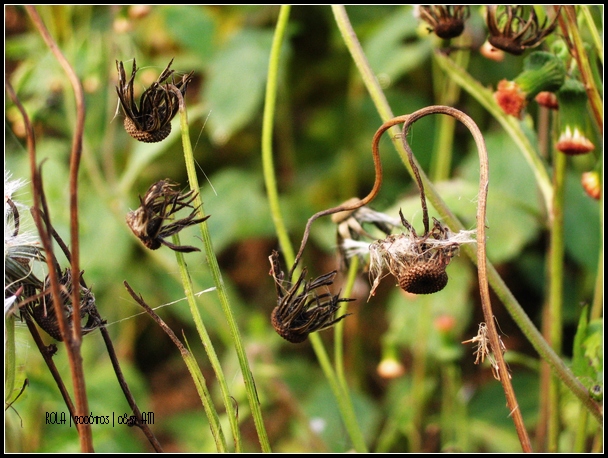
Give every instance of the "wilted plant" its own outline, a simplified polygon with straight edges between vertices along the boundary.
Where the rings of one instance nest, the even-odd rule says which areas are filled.
[[[192,246],[179,246],[165,240],[165,238],[176,234],[185,228],[202,222],[208,219],[209,215],[197,219],[198,208],[193,207],[192,202],[198,197],[192,190],[185,193],[175,189],[179,185],[166,179],[152,184],[142,199],[140,195],[140,206],[127,214],[126,221],[131,230],[142,242],[148,249],[155,250],[164,245],[175,251],[185,253],[201,250]],[[191,208],[192,212],[187,217],[166,223],[174,218],[174,214],[184,208]]]
[[[465,5],[417,5],[415,13],[430,26],[429,30],[433,32],[439,37],[445,39],[451,39],[460,36],[464,30],[465,22],[470,15],[470,7]]]
[[[131,76],[127,82],[124,67],[122,61],[116,61],[118,73],[118,85],[116,89],[120,103],[125,115],[124,126],[127,133],[138,141],[150,143],[160,142],[168,136],[171,131],[171,121],[179,110],[179,99],[170,86],[177,88],[183,96],[192,77],[193,71],[183,76],[179,82],[172,79],[170,83],[166,81],[175,73],[170,69],[173,59],[152,85],[141,94],[139,105],[134,98],[134,80],[137,72],[136,61],[134,58]]]
[[[270,275],[274,278],[278,303],[271,315],[271,321],[274,328],[280,336],[292,343],[300,343],[306,340],[310,333],[322,330],[330,327],[346,317],[347,315],[336,317],[336,313],[340,307],[340,302],[348,302],[355,299],[340,298],[338,294],[334,295],[327,291],[319,293],[315,290],[331,286],[338,271],[333,271],[320,276],[313,280],[305,280],[308,269],[304,268],[295,283],[291,284],[291,279],[285,279],[284,273],[281,269],[278,258],[278,252],[274,251],[269,258],[271,266]]]
[[[518,5],[514,6],[510,5],[487,5],[487,11],[486,22],[490,35],[488,40],[492,46],[499,49],[515,55],[521,55],[526,49],[533,48],[540,45],[544,39],[554,31],[557,25],[557,19],[559,15],[559,10],[548,25],[548,17],[540,24],[533,5]]]

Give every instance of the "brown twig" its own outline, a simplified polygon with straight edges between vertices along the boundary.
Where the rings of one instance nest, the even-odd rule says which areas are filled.
[[[53,39],[33,5],[27,5],[26,9],[30,17],[43,39],[64,69],[73,88],[76,102],[76,124],[73,137],[70,161],[70,228],[72,252],[71,274],[75,285],[80,285],[79,248],[78,211],[78,172],[82,151],[82,141],[85,116],[84,95],[81,83],[71,66]],[[84,374],[80,349],[82,341],[81,329],[76,319],[76,325],[72,326],[72,333],[69,332],[68,326],[61,326],[62,321],[60,318],[60,327],[68,353],[72,372],[77,411],[78,416],[88,415],[88,402],[86,394]],[[81,430],[80,439],[82,452],[93,452],[93,447],[90,425],[85,425]],[[74,316],[80,317],[80,287],[72,289],[72,304],[74,311]],[[61,307],[61,302],[55,301],[55,307]]]
[[[386,130],[396,125],[404,122],[408,119],[409,115],[404,115],[393,118],[384,123],[376,132],[372,141],[372,155],[374,163],[375,173],[375,180],[373,188],[367,196],[360,200],[348,204],[344,204],[325,210],[319,212],[310,217],[305,228],[301,244],[293,265],[286,280],[291,281],[294,272],[301,258],[309,236],[311,225],[317,218],[343,211],[352,211],[366,205],[374,199],[380,190],[382,183],[382,167],[379,152],[379,143],[380,139]]]
[[[35,138],[32,126],[28,115],[9,82],[6,81],[7,93],[22,115],[26,132],[26,138],[33,189],[33,200],[32,215],[43,247],[48,268],[48,274],[55,313],[58,319],[59,328],[64,340],[68,352],[74,386],[76,394],[76,409],[74,415],[84,416],[89,414],[83,375],[82,360],[78,346],[70,345],[72,335],[69,331],[69,325],[60,291],[56,259],[53,252],[53,247],[50,232],[50,224],[47,217],[42,216],[43,212],[41,208],[45,205],[41,174],[36,162]],[[90,424],[82,424],[79,430],[82,451],[93,452]],[[80,288],[73,288],[79,292]]]
[[[500,378],[507,400],[507,405],[512,416],[523,451],[528,452],[532,451],[531,445],[510,379],[508,369],[503,357],[503,348],[496,327],[490,299],[487,272],[487,262],[485,238],[485,228],[487,196],[489,181],[489,166],[487,152],[484,139],[477,125],[469,116],[454,108],[446,106],[430,106],[412,113],[405,122],[402,131],[402,142],[409,158],[413,154],[407,140],[407,134],[410,127],[417,120],[425,116],[433,114],[446,114],[453,117],[465,125],[470,131],[475,140],[479,155],[480,169],[480,177],[477,214],[477,259],[480,293],[483,312],[493,355],[498,365]]]
[[[94,307],[91,314],[96,318],[96,321],[103,324],[99,328],[120,386],[126,399],[130,406],[136,418],[141,419],[142,417],[141,412],[133,396],[127,383],[121,368],[110,336],[105,326],[106,321],[100,315],[96,307]],[[135,426],[140,428],[150,443],[157,452],[163,452],[162,446],[151,430],[147,422],[136,421]],[[72,256],[66,244],[52,226],[50,226],[52,235],[55,240],[61,248],[67,260],[71,263]],[[81,275],[80,284],[85,288],[89,288]]]

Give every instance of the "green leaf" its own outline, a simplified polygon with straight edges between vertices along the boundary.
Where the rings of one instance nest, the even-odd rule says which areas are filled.
[[[382,74],[388,77],[389,81],[393,81],[421,65],[423,61],[429,58],[432,48],[432,40],[416,40],[418,21],[413,14],[411,8],[407,7],[402,9],[391,15],[381,24],[376,34],[366,41],[364,48],[367,57],[371,66],[377,74]]]
[[[212,139],[217,143],[222,143],[251,120],[259,112],[263,98],[268,66],[272,37],[270,32],[254,30],[243,30],[231,39],[226,48],[216,54],[209,71],[209,79],[205,86],[204,93],[204,98],[208,102],[210,111],[209,124]]]
[[[208,221],[210,231],[213,237],[214,250],[219,251],[230,243],[248,238],[264,236],[272,236],[274,230],[263,188],[260,174],[253,171],[244,171],[236,169],[226,169],[212,176],[211,182],[212,188],[204,184],[201,194],[203,202],[205,213],[211,215]]]
[[[207,12],[206,7],[202,6],[192,6],[188,7],[180,6],[168,6],[163,9],[168,33],[183,46],[195,52],[204,61],[209,60],[213,54],[213,50],[215,30],[215,23],[213,19]]]

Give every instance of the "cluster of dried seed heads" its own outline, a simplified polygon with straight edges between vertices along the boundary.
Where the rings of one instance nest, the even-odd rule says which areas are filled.
[[[175,251],[184,253],[196,251],[201,251],[197,248],[192,246],[181,246],[168,242],[165,238],[176,234],[186,227],[200,223],[206,220],[209,215],[197,219],[198,208],[193,207],[192,203],[197,197],[194,191],[183,193],[176,189],[178,184],[166,179],[154,183],[148,190],[142,199],[140,195],[140,206],[135,210],[129,212],[126,217],[126,221],[131,230],[143,243],[148,249],[155,250],[164,245]],[[184,208],[192,209],[190,216],[174,221],[174,214]]]
[[[294,343],[304,342],[310,333],[328,328],[346,317],[347,315],[336,317],[336,313],[340,307],[340,303],[355,300],[340,297],[330,293],[327,287],[332,284],[337,271],[333,271],[320,276],[313,280],[306,281],[307,269],[303,269],[297,281],[292,284],[290,280],[285,280],[285,276],[280,267],[277,251],[273,251],[269,258],[271,266],[270,274],[274,280],[277,293],[277,304],[271,315],[271,321],[274,328],[279,335],[288,341]],[[321,292],[316,291],[321,288],[325,290]]]
[[[47,275],[44,282],[40,281],[34,272],[34,262],[45,262],[43,251],[38,244],[19,234],[20,224],[19,210],[10,197],[5,196],[5,229],[8,222],[12,221],[13,227],[11,234],[5,234],[5,308],[8,298],[10,303],[10,308],[5,310],[5,314],[19,311],[21,317],[28,320],[32,319],[49,335],[59,341],[63,340],[51,290],[50,276]],[[83,336],[104,324],[96,310],[94,294],[85,285],[81,271],[80,298],[80,316],[78,320]],[[72,298],[73,283],[71,269],[67,268],[61,273],[59,266],[56,266],[60,291],[61,306],[67,318],[69,325],[73,325],[74,317]]]
[[[173,59],[155,82],[142,94],[138,105],[134,98],[134,81],[137,70],[135,58],[133,64],[131,77],[127,81],[123,63],[116,60],[118,75],[118,85],[116,89],[120,103],[125,114],[124,125],[126,132],[138,141],[150,143],[159,142],[168,136],[171,131],[171,121],[179,109],[179,98],[175,91],[180,92],[183,97],[192,78],[193,72],[182,76],[181,80],[176,82],[175,80],[167,81],[175,72],[170,69]]]

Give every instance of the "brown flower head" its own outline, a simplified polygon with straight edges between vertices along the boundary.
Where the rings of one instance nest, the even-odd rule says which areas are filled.
[[[379,240],[369,245],[370,261],[370,267],[369,272],[372,285],[370,296],[374,295],[375,291],[381,280],[385,276],[387,271],[395,277],[399,285],[404,291],[415,294],[430,294],[440,291],[446,286],[448,279],[446,268],[454,256],[458,254],[460,244],[473,242],[470,231],[465,231],[455,234],[433,217],[434,224],[430,231],[422,236],[418,236],[415,230],[404,217],[401,211],[399,213],[403,226],[407,229],[407,233],[387,236],[384,240]]]
[[[419,17],[432,27],[429,30],[434,32],[437,36],[443,39],[448,39],[455,38],[461,35],[464,30],[465,22],[470,15],[470,11],[469,6],[441,5],[420,5],[418,8]]]
[[[271,315],[271,322],[277,333],[289,342],[296,343],[304,342],[310,333],[328,328],[347,316],[343,315],[336,318],[335,314],[340,306],[340,302],[347,302],[355,299],[339,298],[339,294],[333,295],[327,291],[319,294],[315,290],[332,284],[337,271],[331,272],[318,277],[314,280],[304,281],[308,271],[304,268],[297,281],[292,284],[284,279],[284,274],[280,268],[277,251],[273,251],[269,258],[271,265],[270,275],[274,278],[277,295],[277,304]]]
[[[63,340],[60,329],[58,319],[53,302],[53,297],[50,291],[50,280],[47,275],[42,292],[42,300],[31,302],[27,305],[26,310],[34,319],[39,326],[49,335],[59,341]],[[95,299],[91,290],[80,284],[80,321],[86,319],[86,323],[81,325],[81,331],[83,335],[91,332],[104,324],[95,309]],[[68,267],[59,278],[59,282],[61,290],[60,294],[64,309],[70,326],[73,324],[74,318],[73,314],[72,295],[73,284],[71,271]]]
[[[116,60],[118,75],[118,85],[116,89],[120,103],[125,114],[124,126],[127,133],[139,141],[149,143],[159,142],[168,136],[171,130],[171,121],[179,109],[179,102],[178,97],[174,91],[178,90],[184,96],[188,85],[192,78],[193,72],[183,76],[181,81],[175,82],[172,78],[171,82],[166,82],[175,72],[170,69],[173,59],[155,82],[142,93],[139,104],[135,103],[133,86],[135,76],[137,72],[136,62],[134,58],[131,78],[127,81],[123,63]]]
[[[126,221],[131,230],[143,243],[147,247],[152,250],[158,249],[162,244],[176,251],[185,253],[201,250],[192,246],[178,246],[163,239],[176,234],[186,227],[200,223],[206,220],[209,215],[196,219],[197,208],[192,207],[192,203],[196,197],[193,191],[182,193],[174,188],[179,185],[166,179],[157,182],[150,187],[142,199],[140,195],[140,207],[126,215]],[[173,214],[184,208],[189,208],[193,209],[188,217],[164,224],[168,221],[173,220]]]
[[[547,25],[547,18],[540,24],[533,6],[523,5],[512,6],[508,5],[504,6],[488,5],[487,10],[486,22],[490,35],[488,39],[491,45],[499,49],[514,55],[521,55],[526,49],[533,48],[541,44],[546,37],[553,32],[557,25],[558,11],[552,21]]]

